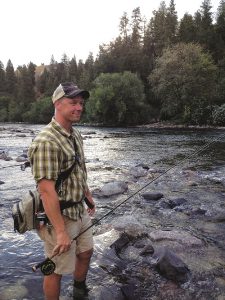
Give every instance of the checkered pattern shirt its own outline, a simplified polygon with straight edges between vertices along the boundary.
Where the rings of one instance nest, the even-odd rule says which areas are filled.
[[[42,179],[47,179],[56,181],[60,173],[70,168],[74,162],[76,156],[78,155],[79,159],[69,176],[61,185],[58,190],[59,202],[60,200],[79,202],[83,199],[85,191],[88,189],[87,184],[87,173],[84,158],[82,137],[76,129],[72,129],[71,133],[69,133],[57,123],[54,117],[51,122],[39,133],[30,146],[28,151],[28,155],[31,165],[34,178],[37,183]],[[72,219],[77,220],[79,215],[83,213],[84,207],[82,202],[74,206],[63,210],[63,214]]]

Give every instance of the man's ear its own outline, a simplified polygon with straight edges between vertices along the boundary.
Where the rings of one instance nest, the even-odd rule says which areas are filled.
[[[62,103],[63,99],[60,99],[58,100],[54,103],[55,109],[59,109]]]

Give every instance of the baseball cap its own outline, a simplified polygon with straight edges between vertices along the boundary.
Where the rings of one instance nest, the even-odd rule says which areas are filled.
[[[54,92],[52,98],[53,103],[54,103],[58,100],[63,97],[71,98],[75,98],[76,96],[80,95],[85,99],[89,98],[90,95],[88,91],[80,89],[79,89],[77,85],[76,85],[72,82],[67,82],[63,83],[60,83],[59,85]]]

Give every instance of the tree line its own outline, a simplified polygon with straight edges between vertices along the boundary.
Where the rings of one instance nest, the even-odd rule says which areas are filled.
[[[214,125],[225,125],[225,0],[221,0],[217,9],[216,13],[212,13],[211,0],[203,0],[199,9],[192,15],[186,12],[179,21],[174,0],[170,0],[169,5],[162,1],[157,10],[152,11],[152,16],[149,21],[142,15],[139,7],[135,8],[130,17],[126,11],[120,19],[118,37],[107,44],[100,45],[96,59],[91,52],[85,61],[77,61],[75,56],[71,59],[64,53],[60,62],[56,62],[53,55],[49,64],[38,66],[31,62],[27,65],[20,66],[15,70],[10,59],[5,68],[0,60],[0,121],[43,123],[49,122],[53,113],[53,108],[50,97],[59,82],[74,81],[81,87],[90,91],[91,95],[85,106],[85,111],[83,122],[96,123],[104,125],[121,126],[144,124],[151,122],[166,120],[181,124]]]

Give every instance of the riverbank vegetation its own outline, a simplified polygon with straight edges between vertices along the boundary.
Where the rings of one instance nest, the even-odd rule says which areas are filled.
[[[10,59],[5,68],[0,60],[0,121],[42,123],[46,123],[50,121],[53,111],[51,96],[55,88],[60,82],[71,81],[75,82],[81,87],[90,91],[92,95],[86,104],[83,122],[90,123],[99,123],[103,125],[124,126],[145,124],[161,121],[169,121],[177,124],[208,125],[225,126],[225,0],[221,0],[216,12],[212,12],[210,0],[204,0],[199,9],[192,15],[186,12],[179,21],[174,0],[170,0],[169,5],[162,1],[158,9],[152,12],[152,16],[149,21],[142,15],[139,7],[135,8],[130,17],[126,11],[120,19],[118,38],[106,44],[100,45],[98,54],[95,59],[91,52],[85,62],[81,60],[77,61],[75,56],[71,59],[64,53],[60,62],[55,61],[54,56],[51,57],[50,64],[38,66],[31,62],[27,65],[19,66],[15,69]]]

